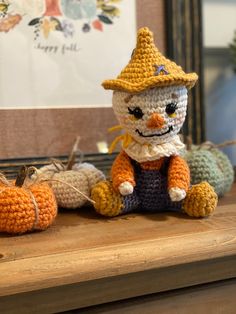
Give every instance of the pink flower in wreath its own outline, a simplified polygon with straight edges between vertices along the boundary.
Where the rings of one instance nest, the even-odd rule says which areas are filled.
[[[45,0],[46,8],[46,12],[45,10],[44,16],[60,16],[62,15],[59,4],[59,0]]]

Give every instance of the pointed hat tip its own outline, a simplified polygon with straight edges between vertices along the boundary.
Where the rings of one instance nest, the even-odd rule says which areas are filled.
[[[137,37],[137,43],[140,43],[145,42],[150,44],[154,42],[153,34],[148,27],[143,27],[138,30]]]
[[[143,27],[138,30],[138,35],[141,34],[145,33],[143,34],[149,34],[153,35],[153,34],[148,27]]]

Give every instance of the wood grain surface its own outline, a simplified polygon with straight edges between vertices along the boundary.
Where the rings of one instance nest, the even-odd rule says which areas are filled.
[[[1,276],[0,285],[0,306],[10,309],[14,299],[14,304],[31,306],[37,299],[46,300],[44,305],[40,303],[37,313],[46,312],[52,307],[56,311],[83,307],[148,294],[236,277],[236,185],[232,192],[222,199],[214,215],[207,219],[193,219],[181,214],[166,213],[145,215],[134,214],[108,219],[97,216],[91,208],[85,208],[75,211],[64,211],[59,214],[54,225],[46,231],[13,237],[1,233],[0,240],[0,272]]]
[[[64,109],[42,109],[0,110],[0,158],[7,158],[30,157],[43,156],[64,155],[68,153],[75,138],[78,134],[82,138],[80,147],[85,153],[98,152],[97,145],[97,141],[103,141],[111,143],[111,138],[114,139],[114,134],[108,137],[107,130],[108,128],[117,124],[112,108],[82,109],[84,108],[70,109]],[[164,0],[146,0],[145,2],[141,0],[137,0],[137,28],[145,26],[149,26],[155,34],[156,42],[162,52],[165,48],[164,11]],[[107,92],[101,86],[101,93]]]

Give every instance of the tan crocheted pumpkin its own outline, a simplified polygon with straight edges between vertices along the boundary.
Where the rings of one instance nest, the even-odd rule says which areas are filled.
[[[91,164],[87,163],[75,163],[76,155],[79,151],[81,156],[82,154],[78,148],[80,138],[81,137],[77,136],[71,151],[69,155],[67,164],[65,165],[59,160],[52,159],[52,164],[45,166],[38,170],[38,175],[43,181],[43,179],[48,181],[53,190],[59,207],[70,209],[78,208],[86,204],[87,200],[93,202],[90,198],[91,190],[95,184],[105,179],[105,177],[103,173]]]
[[[44,167],[39,170],[39,176],[41,176],[50,181],[48,181],[53,190],[59,207],[65,208],[72,209],[78,208],[86,204],[87,200],[89,199],[91,190],[95,184],[105,179],[105,177],[103,173],[91,164],[87,163],[77,164],[73,166],[73,169],[67,170],[60,163],[55,163]]]

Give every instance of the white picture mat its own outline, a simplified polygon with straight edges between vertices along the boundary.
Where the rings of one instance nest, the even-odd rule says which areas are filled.
[[[111,106],[111,92],[104,91],[101,85],[103,80],[116,77],[129,60],[136,41],[136,15],[135,0],[123,0],[118,5],[121,13],[119,18],[114,18],[114,25],[104,25],[104,32],[93,29],[87,34],[81,31],[84,21],[75,21],[76,29],[75,37],[69,39],[64,37],[60,32],[50,32],[48,39],[41,38],[34,42],[33,29],[28,24],[32,17],[24,16],[21,23],[7,33],[0,33],[0,109],[59,108],[73,108],[104,107]],[[77,51],[67,51],[63,54],[63,46],[72,47]],[[50,52],[45,52],[42,47],[52,47]]]

